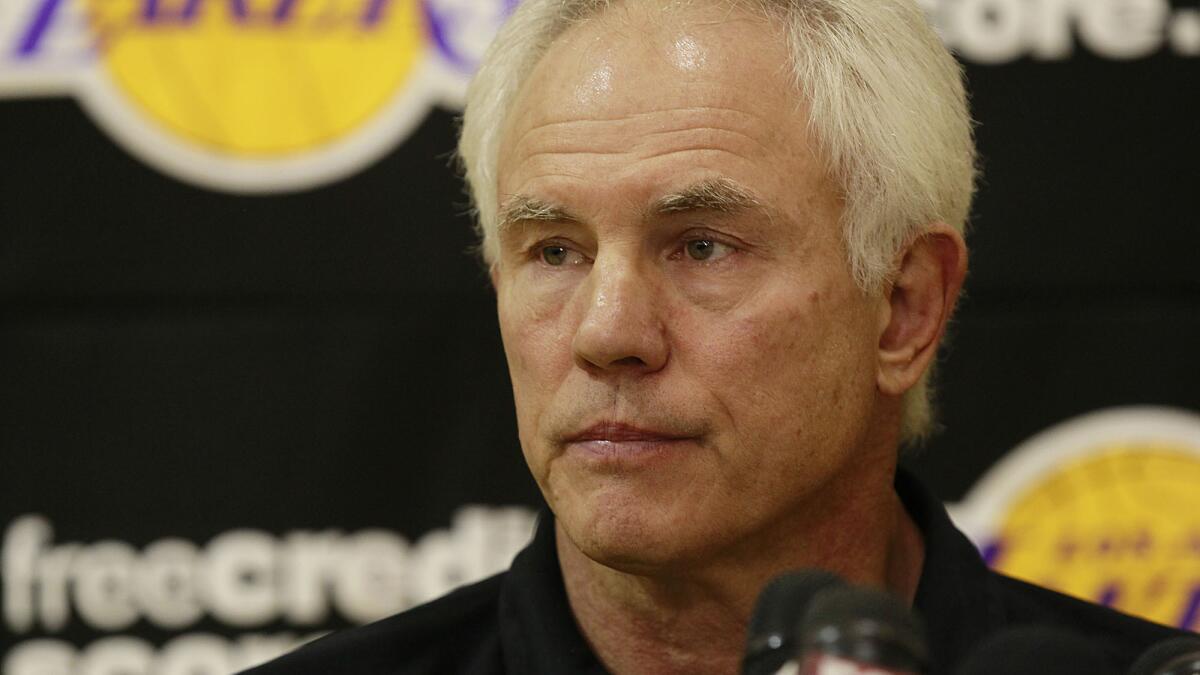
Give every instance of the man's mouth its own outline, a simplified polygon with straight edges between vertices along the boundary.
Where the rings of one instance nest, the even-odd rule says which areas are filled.
[[[595,424],[567,438],[567,442],[609,442],[616,443],[639,442],[664,442],[689,438],[688,435],[656,430],[620,422],[606,422]]]
[[[568,452],[574,451],[593,461],[624,464],[647,460],[671,450],[693,442],[698,438],[693,435],[614,421],[604,421],[592,425],[567,437],[564,442]]]

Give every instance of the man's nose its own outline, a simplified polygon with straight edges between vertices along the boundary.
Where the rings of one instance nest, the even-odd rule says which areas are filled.
[[[577,363],[586,370],[643,372],[648,373],[658,371],[666,365],[669,354],[669,344],[661,311],[664,298],[652,272],[641,268],[635,260],[601,256],[594,263],[583,288],[585,307],[572,344]]]

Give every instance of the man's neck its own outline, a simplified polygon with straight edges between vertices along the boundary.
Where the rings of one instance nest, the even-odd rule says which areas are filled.
[[[915,595],[924,553],[922,537],[891,487],[890,470],[865,489],[849,491],[833,485],[828,494],[816,495],[807,517],[793,519],[760,540],[747,542],[720,560],[648,574],[622,572],[589,559],[574,545],[559,524],[556,535],[558,553],[570,605],[586,639],[609,671],[616,674],[737,673],[745,642],[745,628],[759,591],[771,578],[785,571],[808,568],[827,569],[854,583],[886,588],[910,603]]]

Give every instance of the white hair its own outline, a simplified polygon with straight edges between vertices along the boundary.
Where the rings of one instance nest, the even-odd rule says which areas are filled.
[[[963,232],[976,182],[975,151],[961,68],[940,41],[914,0],[715,0],[756,12],[781,25],[787,40],[795,86],[808,106],[807,124],[828,173],[842,191],[844,206],[841,224],[851,272],[864,293],[881,293],[893,279],[899,253],[931,223],[943,222]],[[483,257],[489,264],[495,260],[498,205],[496,168],[502,131],[519,90],[552,41],[574,24],[601,12],[618,0],[524,0],[493,42],[468,90],[459,151],[475,207]],[[904,396],[901,434],[909,442],[925,436],[933,426],[929,372]]]

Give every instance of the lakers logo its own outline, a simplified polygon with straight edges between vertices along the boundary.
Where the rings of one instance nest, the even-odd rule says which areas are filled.
[[[176,176],[217,189],[246,192],[299,189],[334,180],[359,169],[393,147],[436,103],[456,104],[484,47],[512,8],[510,0],[5,0],[0,11],[0,97],[71,93],[116,140],[138,156]]]
[[[984,477],[954,514],[975,540],[992,566],[1001,572],[1156,621],[1196,631],[1200,625],[1200,416],[1179,411],[1134,408],[1105,411],[1065,423],[1026,442]]]

